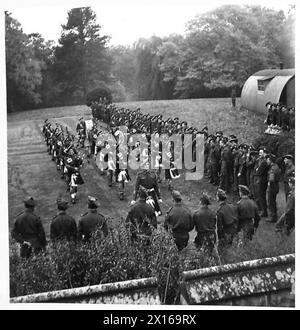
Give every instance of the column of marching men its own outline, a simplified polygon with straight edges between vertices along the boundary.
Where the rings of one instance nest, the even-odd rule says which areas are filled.
[[[82,117],[76,128],[78,139],[65,127],[45,121],[43,131],[48,150],[70,191],[72,204],[76,202],[77,185],[84,183],[79,171],[83,164],[83,149],[87,139],[89,148],[87,157],[102,157],[107,164],[106,168],[99,168],[102,174],[106,171],[108,179],[108,186],[112,186],[114,176],[119,186],[119,198],[124,200],[125,183],[130,180],[128,169],[120,168],[118,162],[111,162],[109,156],[111,144],[116,143],[118,148],[122,133],[119,126],[127,126],[129,142],[131,135],[138,133],[143,135],[150,143],[152,134],[169,136],[179,134],[184,142],[184,134],[193,135],[192,145],[197,134],[203,134],[205,142],[205,174],[212,184],[217,186],[216,198],[219,204],[217,212],[210,210],[211,197],[204,193],[200,197],[200,208],[193,213],[185,206],[180,192],[173,189],[172,180],[181,176],[174,163],[175,150],[170,143],[170,169],[165,169],[164,173],[175,204],[168,210],[165,218],[164,227],[172,233],[179,251],[188,245],[190,231],[195,229],[197,233],[194,244],[198,247],[204,248],[211,254],[217,245],[221,247],[229,247],[237,236],[244,242],[252,239],[262,217],[275,224],[276,231],[284,231],[289,234],[294,229],[294,205],[295,201],[294,188],[294,159],[292,155],[283,156],[285,165],[283,174],[286,197],[286,209],[278,220],[277,215],[277,207],[276,198],[279,191],[280,169],[276,162],[276,156],[266,152],[266,148],[262,146],[255,150],[252,145],[238,143],[237,137],[233,135],[226,137],[221,131],[208,135],[208,127],[204,127],[200,130],[188,125],[186,121],[180,121],[178,117],[164,120],[162,115],[151,115],[141,113],[140,109],[132,110],[124,108],[118,108],[112,104],[106,104],[105,99],[98,102],[92,102],[93,128],[88,131]],[[162,202],[159,186],[162,172],[160,165],[156,170],[150,170],[150,162],[146,161],[144,169],[138,172],[132,201],[126,221],[131,224],[133,237],[140,234],[148,236],[151,232],[150,227],[157,227],[157,216],[162,214],[160,206]],[[57,219],[51,223],[51,238],[77,239],[79,231],[79,239],[88,239],[99,224],[106,236],[107,228],[105,217],[97,212],[98,203],[95,198],[88,196],[88,210],[85,221],[80,220],[78,229],[74,219],[66,214],[68,203],[62,200],[57,200],[58,212]],[[30,197],[25,203],[25,212],[17,217],[12,235],[21,245],[24,256],[45,247],[45,239],[41,223],[33,212],[36,202]],[[24,223],[38,220],[37,233],[26,233]],[[227,201],[227,195],[232,192],[239,193],[240,200],[236,206]],[[104,130],[110,132],[114,140],[102,139],[100,133]],[[129,148],[140,148],[141,152],[150,153],[148,146],[143,148],[139,142]],[[161,151],[156,163],[161,164]],[[42,237],[41,243],[37,244],[38,237]],[[193,159],[195,159],[195,148],[193,148]],[[121,153],[117,153],[117,157],[121,157]],[[101,126],[102,122],[106,127]]]

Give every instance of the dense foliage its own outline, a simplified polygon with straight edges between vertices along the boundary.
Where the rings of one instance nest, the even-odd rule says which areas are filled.
[[[158,288],[161,301],[166,304],[174,304],[178,302],[180,286],[182,279],[182,271],[197,269],[218,265],[280,255],[294,253],[294,237],[289,239],[285,236],[279,236],[266,242],[256,238],[245,245],[240,245],[238,236],[231,248],[208,255],[206,251],[202,249],[187,248],[179,253],[171,235],[161,227],[154,229],[151,238],[140,237],[135,240],[131,240],[130,229],[122,220],[112,228],[113,222],[109,221],[110,227],[109,234],[105,239],[100,231],[95,233],[90,243],[70,243],[63,241],[55,244],[51,243],[45,252],[27,259],[21,259],[18,254],[16,246],[12,241],[10,248],[10,293],[11,297],[29,294],[98,284],[109,283],[154,276],[158,278]]]
[[[91,103],[92,101],[99,102],[99,99],[105,97],[108,103],[111,103],[112,101],[112,95],[110,90],[107,86],[103,85],[102,86],[102,87],[97,88],[87,93],[86,98],[86,102],[87,106],[91,106]]]
[[[6,13],[7,98],[9,111],[24,109],[40,106],[53,106],[85,103],[86,94],[104,83],[109,86],[115,101],[210,97],[229,97],[233,86],[239,93],[246,79],[257,70],[268,68],[278,68],[281,61],[285,67],[294,67],[295,49],[294,31],[295,27],[295,6],[291,6],[287,16],[284,12],[252,5],[225,5],[211,11],[198,15],[186,24],[186,31],[184,35],[172,35],[162,38],[155,36],[147,39],[141,38],[131,46],[108,47],[109,37],[100,34],[101,28],[91,7],[74,8],[69,11],[67,23],[62,26],[62,32],[58,45],[54,46],[53,42],[46,41],[38,34],[26,35],[17,21],[10,14]]]

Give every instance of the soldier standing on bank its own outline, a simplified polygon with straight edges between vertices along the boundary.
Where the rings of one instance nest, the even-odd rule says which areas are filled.
[[[88,242],[92,236],[97,230],[101,230],[104,236],[108,236],[108,228],[107,223],[105,218],[102,214],[97,212],[98,204],[97,205],[97,201],[96,197],[88,196],[88,211],[82,215],[79,221],[78,226],[78,238],[84,242]]]
[[[268,205],[270,212],[270,219],[266,219],[267,222],[271,222],[273,223],[277,222],[278,218],[277,217],[277,203],[276,201],[277,195],[279,191],[279,186],[280,176],[281,172],[278,165],[275,163],[276,159],[276,155],[268,154],[266,157],[267,162],[269,167],[268,176]]]
[[[139,199],[131,206],[128,214],[126,218],[126,223],[129,223],[130,225],[131,234],[133,239],[137,238],[138,235],[151,236],[151,227],[157,228],[157,220],[156,215],[154,210],[151,206],[147,204],[146,200],[148,195],[146,189],[141,186],[140,185],[138,193]]]
[[[18,215],[17,217],[11,234],[13,239],[15,239],[21,246],[20,253],[21,257],[27,258],[31,256],[32,252],[36,254],[45,249],[46,245],[46,238],[45,233],[40,217],[35,214],[34,211],[36,204],[35,200],[31,197],[24,201],[25,211]]]
[[[231,144],[233,140],[231,139],[230,141],[226,143],[225,141],[223,142],[225,145],[221,152],[221,163],[220,184],[220,188],[228,193],[229,191],[230,193],[231,181],[231,177],[233,158],[232,149],[232,144]]]
[[[75,219],[71,216],[66,213],[66,211],[68,208],[68,202],[61,199],[57,199],[56,203],[57,203],[58,214],[53,218],[50,227],[50,236],[51,240],[65,239],[69,241],[73,241],[75,242],[77,238],[77,227]]]
[[[235,107],[236,105],[236,88],[237,87],[233,86],[231,91],[231,95],[232,107]]]
[[[259,150],[259,156],[255,165],[254,170],[254,181],[255,195],[256,201],[260,211],[262,211],[261,217],[268,217],[267,206],[266,193],[268,185],[268,174],[269,166],[266,160],[266,148],[264,147],[260,147]]]
[[[288,199],[288,196],[290,191],[289,182],[289,178],[294,176],[295,170],[294,161],[294,157],[291,155],[286,155],[282,158],[284,158],[285,169],[284,174],[284,184],[286,200]]]
[[[219,203],[219,208],[217,211],[217,230],[218,234],[219,242],[222,247],[226,247],[232,245],[233,240],[237,233],[238,219],[237,209],[234,205],[227,202],[227,196],[225,191],[218,189],[217,194],[217,200]]]
[[[210,254],[213,250],[216,243],[216,213],[209,208],[210,202],[208,195],[207,196],[204,192],[200,198],[200,208],[194,212],[193,217],[193,221],[195,229],[197,233],[194,243],[199,248],[203,247],[207,249]]]
[[[260,219],[258,208],[257,204],[253,200],[249,198],[250,191],[247,187],[243,185],[239,185],[239,193],[241,198],[237,205],[238,217],[238,231],[242,233],[244,242],[248,240],[252,240],[255,231],[258,227]]]
[[[288,182],[290,187],[290,191],[288,197],[286,206],[285,211],[276,223],[275,227],[277,232],[281,232],[284,229],[287,235],[291,233],[295,226],[295,179],[294,177],[290,177]]]
[[[210,183],[217,185],[219,184],[219,179],[218,170],[220,159],[220,151],[216,144],[216,138],[213,136],[212,135],[209,139],[210,146],[209,151],[208,161],[209,165]]]
[[[164,226],[166,230],[171,230],[177,247],[179,251],[186,247],[188,243],[189,237],[189,232],[193,229],[194,225],[191,211],[182,203],[182,199],[181,194],[177,191],[173,189],[172,195],[174,202],[174,206],[169,209],[166,215],[165,219]]]

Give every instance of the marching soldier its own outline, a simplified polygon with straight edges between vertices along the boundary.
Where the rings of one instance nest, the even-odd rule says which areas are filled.
[[[157,228],[157,220],[156,215],[154,210],[146,201],[148,195],[147,191],[144,187],[140,186],[138,193],[139,199],[132,205],[131,205],[130,209],[126,218],[126,223],[129,223],[132,237],[132,239],[136,239],[138,235],[149,236],[151,235],[151,227]]]
[[[35,200],[31,197],[24,201],[25,211],[18,215],[17,217],[11,234],[13,239],[15,239],[21,246],[20,253],[21,257],[27,258],[31,256],[33,251],[35,254],[45,249],[46,245],[46,238],[45,233],[40,217],[35,214],[34,211],[36,204]]]
[[[146,168],[137,174],[136,182],[135,185],[134,198],[132,202],[132,204],[136,201],[139,189],[142,185],[147,191],[148,196],[152,198],[154,202],[154,208],[157,216],[162,214],[159,204],[159,202],[161,203],[162,202],[160,192],[158,185],[156,173],[150,171],[150,165],[148,161],[145,166]]]
[[[84,242],[88,242],[91,238],[94,232],[98,231],[96,230],[101,230],[104,236],[108,236],[108,228],[105,217],[100,213],[97,212],[98,204],[97,205],[97,201],[96,197],[88,196],[88,211],[82,215],[79,221],[78,226],[78,238]]]
[[[181,194],[177,191],[173,189],[172,195],[174,202],[174,206],[169,209],[166,215],[165,220],[164,226],[166,230],[171,230],[177,247],[179,251],[180,251],[187,246],[189,238],[189,233],[194,227],[193,219],[191,211],[182,203],[182,199]]]
[[[79,120],[79,123],[77,124],[76,131],[78,133],[79,137],[78,145],[81,147],[84,147],[84,143],[86,136],[86,124],[82,116]]]
[[[94,127],[88,132],[89,148],[89,152],[88,157],[93,156],[95,154],[95,150],[98,136],[98,133],[96,127]]]
[[[217,195],[217,200],[219,203],[219,208],[217,211],[217,231],[221,246],[224,247],[232,245],[233,240],[237,233],[238,219],[237,208],[233,205],[227,202],[226,192],[218,188]]]
[[[65,239],[69,241],[74,241],[75,243],[77,236],[77,227],[75,219],[71,216],[66,213],[66,211],[68,208],[68,202],[61,199],[57,199],[56,203],[57,203],[58,214],[54,217],[51,223],[50,228],[50,236],[51,240]]]
[[[197,235],[194,242],[197,248],[203,246],[209,250],[209,253],[212,253],[214,247],[216,242],[216,213],[209,208],[210,202],[208,195],[207,196],[204,192],[200,198],[200,208],[194,212],[193,217],[193,221],[194,225]]]
[[[260,211],[262,211],[261,217],[268,217],[267,207],[266,194],[267,189],[268,185],[268,173],[269,167],[265,157],[266,155],[266,151],[265,147],[260,147],[259,152],[259,156],[255,165],[254,170],[254,181],[255,195],[256,201]]]
[[[245,185],[239,185],[239,193],[241,198],[237,205],[238,217],[238,232],[243,232],[243,241],[252,240],[255,231],[258,227],[260,219],[259,213],[258,212],[258,208],[255,202],[251,199],[249,197],[250,190]]]
[[[281,172],[278,165],[275,162],[276,158],[277,157],[271,154],[267,154],[266,159],[269,167],[268,176],[268,205],[270,212],[270,220],[266,219],[267,222],[271,222],[273,223],[277,222],[278,218],[277,217],[277,207],[276,198],[279,191],[279,186],[280,176]]]

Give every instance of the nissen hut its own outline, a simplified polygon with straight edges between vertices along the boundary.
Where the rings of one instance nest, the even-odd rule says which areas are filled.
[[[243,87],[241,95],[241,103],[243,107],[249,110],[264,113],[266,112],[265,104],[268,102],[276,103],[280,102],[289,108],[295,106],[295,69],[269,69],[258,71],[248,78]]]

